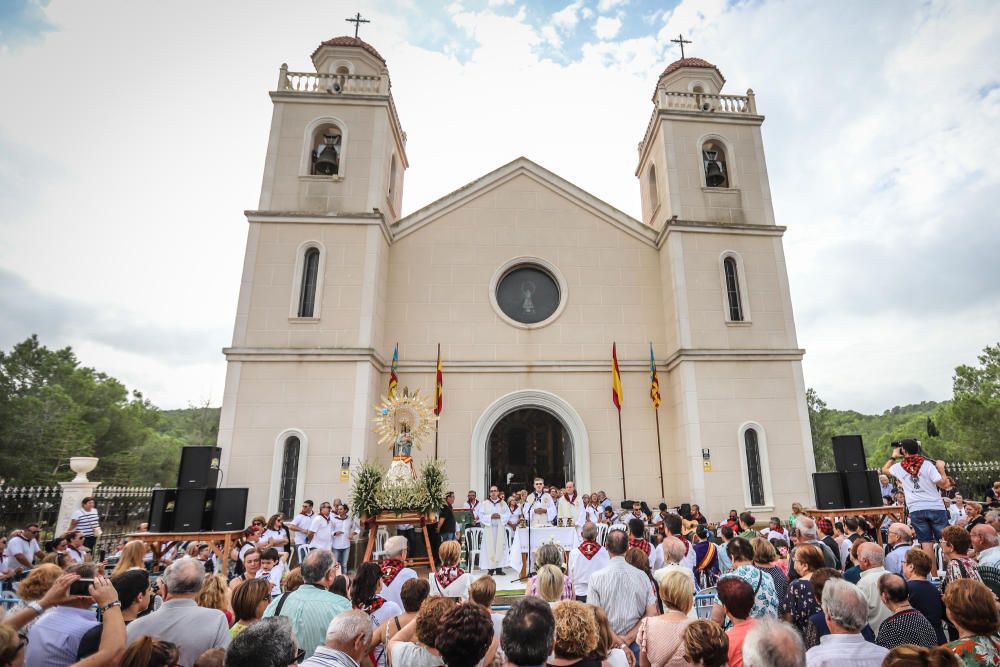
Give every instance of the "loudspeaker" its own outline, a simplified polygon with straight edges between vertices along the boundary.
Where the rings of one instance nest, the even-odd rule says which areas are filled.
[[[867,464],[861,435],[840,435],[833,437],[833,450],[836,468],[839,472],[858,472],[866,470]]]
[[[198,532],[204,530],[203,526],[208,489],[177,489],[172,532]]]
[[[844,481],[845,499],[847,503],[847,507],[853,509],[857,508],[880,507],[884,505],[880,493],[880,487],[878,481],[878,472],[874,470],[863,470],[863,471],[843,473]]]
[[[221,455],[221,448],[217,447],[195,446],[187,446],[182,449],[181,461],[177,489],[213,488],[217,487],[218,472]]]
[[[161,532],[169,532],[173,530],[173,525],[175,506],[177,494],[176,489],[153,489],[148,520],[149,526],[149,531],[154,533]]]
[[[249,490],[245,488],[218,488],[209,490],[205,508],[205,519],[203,523],[204,529],[210,531],[230,531],[243,529]]]
[[[838,472],[819,472],[813,474],[813,481],[817,507],[819,509],[842,509],[846,507],[844,496],[844,489],[842,477],[842,473]]]

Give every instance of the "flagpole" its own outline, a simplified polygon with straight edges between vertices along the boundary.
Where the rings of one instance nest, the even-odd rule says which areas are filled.
[[[658,411],[658,408],[654,407],[654,411],[656,424],[656,428],[658,451],[659,470],[661,483],[661,492],[665,501],[665,490],[663,473],[661,444],[660,427]]]
[[[434,461],[438,460],[439,426],[440,416],[441,398],[439,394],[441,390],[440,372],[441,366],[441,359],[440,342],[437,345],[437,362],[435,374],[435,412],[438,419],[435,420],[435,442]]]
[[[618,422],[619,430],[620,452],[622,475],[623,500],[627,500],[627,494],[625,476],[625,471],[622,428],[621,411],[622,410],[618,409]]]

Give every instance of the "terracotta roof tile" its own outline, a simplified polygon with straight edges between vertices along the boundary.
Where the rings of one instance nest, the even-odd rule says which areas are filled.
[[[698,58],[689,57],[677,60],[667,66],[660,76],[661,78],[678,70],[684,67],[688,67],[714,69],[725,82],[724,77],[717,67],[705,60]]]
[[[322,42],[313,53],[311,57],[315,57],[316,53],[324,46],[352,46],[361,48],[377,58],[384,64],[386,64],[385,60],[377,50],[371,45],[361,39],[349,36],[339,36]]]

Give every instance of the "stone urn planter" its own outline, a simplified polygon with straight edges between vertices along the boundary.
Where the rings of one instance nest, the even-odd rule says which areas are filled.
[[[99,459],[96,457],[70,457],[70,468],[76,473],[76,477],[71,482],[89,482],[87,475],[89,472],[93,471],[97,464]]]

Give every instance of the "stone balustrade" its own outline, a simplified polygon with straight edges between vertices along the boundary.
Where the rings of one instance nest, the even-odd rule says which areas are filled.
[[[753,90],[748,90],[746,96],[683,92],[661,90],[659,98],[659,108],[666,110],[699,111],[709,113],[756,114],[756,108]]]
[[[389,84],[387,76],[306,72],[291,72],[282,66],[277,89],[280,92],[315,93],[324,93],[338,95],[384,95],[388,93]]]

